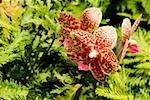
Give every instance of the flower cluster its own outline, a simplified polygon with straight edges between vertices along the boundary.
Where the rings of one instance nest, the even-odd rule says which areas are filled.
[[[115,45],[117,40],[117,34],[115,28],[111,26],[105,26],[99,27],[99,24],[102,18],[102,14],[100,10],[98,8],[92,7],[93,8],[88,8],[84,10],[79,19],[72,15],[71,13],[61,12],[58,18],[59,19],[57,19],[61,26],[61,30],[60,34],[61,36],[61,40],[65,46],[66,52],[69,58],[73,61],[78,64],[78,66],[79,70],[83,70],[86,71],[90,70],[92,73],[95,79],[97,79],[99,81],[104,79],[105,75],[108,75],[117,70],[118,61],[112,49]]]

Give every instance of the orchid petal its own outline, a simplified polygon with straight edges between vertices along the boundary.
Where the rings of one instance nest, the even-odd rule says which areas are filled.
[[[90,67],[89,67],[91,72],[93,76],[96,80],[100,81],[104,79],[105,75],[102,71],[101,67],[99,66],[98,61],[99,60],[95,59],[94,63],[91,63]]]
[[[115,71],[117,70],[118,63],[116,55],[114,53],[110,48],[106,47],[104,48],[99,51],[99,55],[98,60],[99,58],[99,63],[103,72],[106,74],[110,74]]]
[[[82,54],[80,53],[82,52],[79,46],[73,45],[75,44],[71,41],[70,40],[70,45],[67,45],[65,48],[65,50],[67,54],[70,59],[70,60],[77,61],[82,60],[84,59],[80,56],[83,56],[78,54]]]
[[[92,48],[94,47],[95,40],[93,36],[93,35],[88,32],[81,30],[74,30],[76,31],[72,31],[69,36],[71,37],[69,37],[72,42],[72,44],[66,48],[66,50],[69,55],[70,56],[75,60],[82,60],[87,61],[85,60],[89,59],[89,53],[92,52]],[[77,54],[75,55],[71,56],[73,55],[71,54]]]
[[[69,31],[76,30],[74,29],[79,29],[80,27],[80,23],[79,19],[78,19],[70,13],[65,12],[61,12],[59,17],[57,18],[58,22],[62,25],[62,27]]]
[[[121,31],[122,35],[121,39],[122,38],[121,42],[122,41],[124,44],[127,38],[128,39],[129,39],[131,31],[131,24],[130,19],[126,18],[124,20],[123,18],[122,27],[122,33]]]
[[[68,39],[70,32],[67,30],[63,28],[62,28],[59,33],[60,37],[60,41],[64,42],[64,39]]]
[[[92,34],[94,35],[96,40],[96,44],[95,45],[98,50],[103,48],[104,47],[108,47],[113,48],[115,46],[117,39],[117,33],[114,27],[110,26],[102,26],[104,27],[100,27]]]
[[[73,40],[74,38],[74,42],[79,42],[77,43],[82,44],[85,46],[81,48],[88,48],[90,50],[94,47],[95,41],[95,40],[94,36],[90,33],[86,31],[80,30],[74,30],[76,31],[72,31],[70,34],[72,38]]]
[[[138,18],[137,18],[132,26],[132,30],[135,31],[137,28],[140,22],[142,15],[141,13]],[[134,33],[130,34],[133,35],[133,34]]]
[[[134,45],[129,45],[129,49],[131,53],[138,53],[139,51],[139,50],[136,44],[132,44]]]
[[[86,31],[91,32],[98,27],[100,22],[102,18],[102,13],[98,8],[92,7],[93,8],[89,8],[85,9],[81,15],[80,19],[81,23],[81,29]]]
[[[126,18],[124,20],[123,18],[122,27],[121,33],[122,33],[121,39],[118,44],[118,46],[116,50],[117,54],[117,57],[118,55],[120,59],[120,63],[122,61],[126,53],[126,52],[128,45],[128,41],[130,37],[130,33],[132,32],[131,28],[131,24],[130,19]]]
[[[88,58],[88,54],[89,54],[88,48],[83,48],[84,46],[84,44],[77,42],[79,41],[71,40],[69,46],[68,44],[65,48],[67,54],[70,59],[74,61],[78,61],[82,60],[83,62],[83,59],[85,63]]]

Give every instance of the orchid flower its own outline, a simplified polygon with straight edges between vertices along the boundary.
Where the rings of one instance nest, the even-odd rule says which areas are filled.
[[[136,20],[132,26],[131,27],[131,23],[129,19],[127,18],[124,19],[122,25],[122,34],[121,41],[119,43],[118,47],[116,51],[117,51],[118,55],[120,58],[120,62],[122,62],[122,61],[125,56],[127,49],[128,47],[132,54],[133,53],[138,53],[139,51],[137,44],[138,43],[134,40],[132,38],[133,35],[135,30],[136,30],[137,27],[140,22],[140,20],[142,16],[142,13]]]
[[[77,18],[72,15],[73,14],[62,12],[58,18],[58,21],[61,25],[62,29],[60,33],[61,36],[68,56],[71,60],[78,64],[78,66],[79,70],[83,70],[86,71],[90,70],[94,77],[94,78],[98,80],[98,81],[103,80],[106,74],[108,75],[113,72],[117,70],[118,61],[112,49],[115,46],[117,39],[116,29],[111,26],[107,26],[99,27],[99,24],[102,18],[102,14],[100,10],[97,8],[92,7],[94,8],[89,8],[85,9],[81,15],[80,19]],[[92,33],[93,31],[93,35]]]

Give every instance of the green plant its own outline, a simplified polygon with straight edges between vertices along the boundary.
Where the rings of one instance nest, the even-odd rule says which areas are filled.
[[[28,95],[29,89],[27,87],[23,86],[22,85],[18,83],[13,80],[7,81],[9,80],[2,81],[1,79],[0,84],[0,98],[3,99],[10,100],[18,98],[22,98],[26,99],[27,93]]]
[[[0,0],[0,99],[11,100],[50,100],[55,99],[86,100],[121,99],[123,98],[128,99],[147,100],[149,98],[150,88],[150,71],[149,67],[150,63],[150,37],[149,32],[144,29],[138,29],[135,34],[134,39],[137,40],[140,50],[139,54],[132,54],[128,52],[124,60],[117,73],[115,73],[111,76],[105,78],[105,80],[98,82],[93,78],[91,73],[87,72],[79,71],[76,64],[69,60],[62,44],[59,40],[60,35],[59,33],[60,29],[60,25],[57,23],[56,19],[60,12],[60,11],[64,11],[71,12],[79,17],[79,16],[84,9],[90,7],[97,7],[101,9],[104,14],[104,17],[101,24],[108,24],[109,20],[107,18],[112,18],[118,21],[120,19],[113,17],[116,13],[120,15],[124,13],[129,12],[129,17],[134,18],[138,16],[142,11],[143,15],[143,20],[149,21],[149,5],[148,1],[135,0],[135,2],[130,0],[122,2],[117,0],[118,5],[110,9],[110,7],[113,3],[112,4],[113,0]],[[139,4],[140,6],[135,6],[130,4],[131,1],[134,4]],[[118,35],[119,37],[120,28],[116,26],[118,31]],[[109,12],[114,10],[115,8],[116,12]],[[138,7],[141,9],[136,9]],[[146,27],[148,24],[145,24]]]
[[[140,0],[136,0],[132,1],[134,0],[130,0],[126,1],[128,0],[124,0],[120,2],[119,2],[116,8],[119,12],[118,11],[118,15],[128,17],[134,19],[136,19],[138,15],[142,13],[143,15],[143,21],[148,21],[148,24],[150,24],[150,18],[149,20],[150,15],[149,10],[150,10],[149,5],[150,7],[150,1],[148,0],[143,0],[145,1]]]

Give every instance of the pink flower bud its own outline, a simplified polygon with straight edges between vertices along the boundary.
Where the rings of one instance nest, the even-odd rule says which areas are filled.
[[[129,42],[129,46],[128,47],[130,52],[133,53],[138,53],[139,51],[137,44],[138,43],[134,40],[130,40]]]

